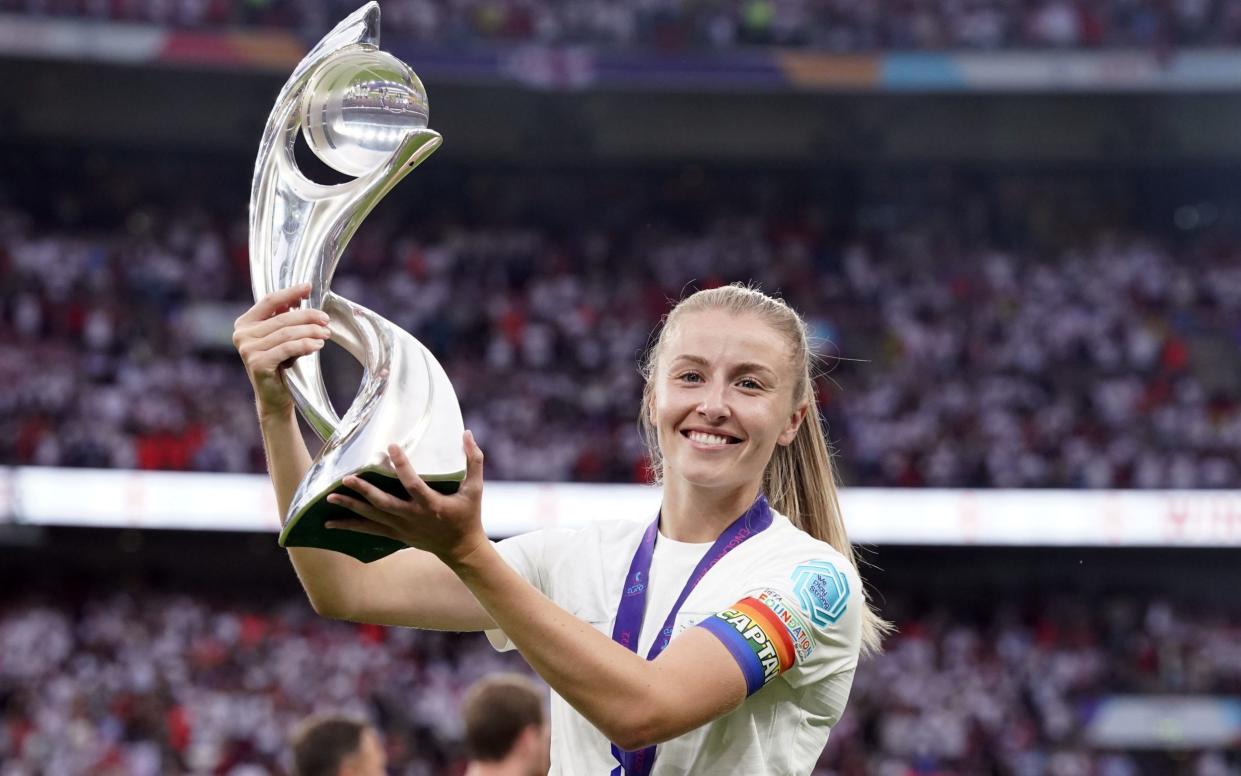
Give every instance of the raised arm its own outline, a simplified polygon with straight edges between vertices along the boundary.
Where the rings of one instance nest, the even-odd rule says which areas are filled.
[[[577,710],[620,748],[632,751],[680,736],[735,709],[746,697],[747,685],[740,667],[723,643],[702,628],[693,628],[678,636],[655,661],[647,661],[553,603],[530,585],[505,563],[489,542],[455,563],[452,567],[534,669]]]
[[[399,500],[363,482],[350,483],[367,502],[335,496],[331,499],[370,518],[329,523],[395,538],[431,551],[449,566],[543,679],[614,743],[630,751],[681,735],[735,709],[748,694],[746,676],[728,646],[705,629],[695,628],[678,636],[654,662],[645,660],[555,604],[510,567],[484,535],[479,514],[482,490],[482,452],[466,432],[467,475],[459,492],[449,497],[436,492],[419,479],[398,446],[389,447],[389,455],[412,498]]]
[[[480,630],[494,626],[489,617],[458,577],[432,553],[414,549],[403,550],[366,565],[342,553],[313,548],[289,548],[289,557],[314,609],[324,616],[370,623],[450,630]],[[309,294],[308,284],[276,292],[262,299],[236,320],[233,338],[253,387],[269,472],[274,487],[280,517],[283,522],[296,489],[310,467],[311,457],[299,428],[293,399],[278,371],[294,359],[321,349],[330,336],[328,315],[319,310],[298,307]]]

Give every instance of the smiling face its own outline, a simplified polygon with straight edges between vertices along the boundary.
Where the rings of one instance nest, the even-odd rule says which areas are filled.
[[[758,315],[709,309],[681,314],[664,336],[652,380],[653,397],[649,409],[649,420],[656,429],[663,465],[665,484],[670,486],[674,479],[702,489],[757,488],[776,445],[790,445],[809,407],[805,401],[793,401],[799,377],[789,340]]]

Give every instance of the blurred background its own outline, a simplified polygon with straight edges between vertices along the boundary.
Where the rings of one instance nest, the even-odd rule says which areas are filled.
[[[382,43],[422,76],[444,145],[369,216],[341,262],[333,288],[413,332],[445,365],[488,460],[488,528],[496,537],[613,513],[639,520],[655,508],[636,424],[639,358],[655,323],[685,291],[743,279],[784,296],[809,319],[826,366],[817,386],[844,486],[845,514],[875,600],[899,628],[882,656],[863,664],[817,775],[1241,775],[1241,132],[1241,1],[1228,0],[382,0]],[[492,671],[523,668],[519,656],[494,654],[482,638],[323,621],[311,611],[282,552],[247,380],[230,340],[233,319],[250,305],[246,216],[257,141],[280,86],[309,46],[356,6],[331,0],[0,0],[0,774],[287,774],[287,733],[310,711],[361,712],[384,730],[394,775],[461,772],[459,701],[469,682]],[[333,397],[347,406],[358,369],[332,352]]]

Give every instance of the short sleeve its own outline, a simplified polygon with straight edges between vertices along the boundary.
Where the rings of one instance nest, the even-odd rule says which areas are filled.
[[[548,535],[548,531],[540,530],[505,539],[495,544],[497,550],[507,564],[528,582],[546,595],[548,593],[546,583],[545,564]],[[493,648],[499,651],[510,651],[516,647],[501,629],[495,628],[484,631]]]
[[[747,593],[732,606],[704,620],[701,624],[723,642],[740,666],[746,680],[748,694],[753,694],[781,674],[795,688],[856,667],[860,646],[861,612],[865,605],[857,572],[840,558],[818,558],[767,571]]]

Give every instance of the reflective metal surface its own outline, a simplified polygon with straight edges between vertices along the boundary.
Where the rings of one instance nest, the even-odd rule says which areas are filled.
[[[371,172],[390,157],[411,130],[423,129],[427,126],[429,111],[425,90],[420,81],[407,65],[386,52],[349,47],[331,56],[315,73],[304,92],[301,102],[303,133],[310,147],[318,157],[338,171],[357,176]]]
[[[331,315],[332,339],[360,361],[364,371],[358,393],[343,418],[336,414],[327,395],[318,352],[299,358],[283,373],[301,413],[325,444],[294,497],[281,538],[283,546],[323,546],[369,561],[400,548],[396,543],[348,531],[326,531],[321,522],[340,510],[324,500],[348,474],[359,474],[390,491],[404,493],[388,464],[385,449],[390,442],[403,446],[420,476],[443,490],[454,490],[464,476],[463,423],[455,392],[437,359],[410,334],[372,311],[333,293],[329,287],[340,256],[367,214],[407,174],[442,143],[441,135],[426,128],[428,108],[423,86],[407,65],[378,49],[379,7],[372,1],[337,25],[299,64],[280,93],[266,126],[256,161],[250,205],[250,261],[254,298],[304,282],[312,283],[308,304]],[[311,150],[332,167],[358,178],[338,185],[322,185],[309,180],[298,170],[292,155],[297,132],[303,128]]]

